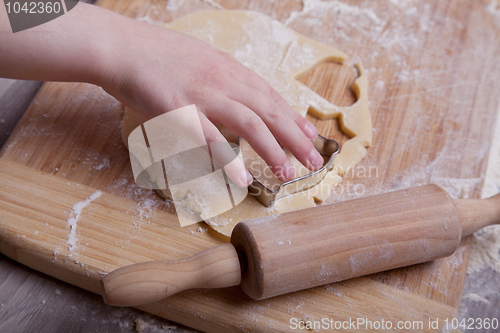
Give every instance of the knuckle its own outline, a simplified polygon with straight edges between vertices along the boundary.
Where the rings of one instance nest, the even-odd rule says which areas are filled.
[[[210,65],[206,64],[200,64],[192,74],[186,78],[187,85],[186,83],[187,88],[194,89],[198,90],[204,87],[209,88],[214,88],[218,90],[223,90],[228,86],[229,78],[224,69],[221,65],[215,64]]]
[[[280,101],[281,97],[281,95],[272,87],[268,84],[267,83],[268,87],[268,94],[273,101],[277,103]]]
[[[227,78],[223,75],[219,75],[213,75],[208,77],[208,80],[211,86],[216,89],[220,91],[225,92],[228,84],[226,83],[228,82]]]
[[[226,92],[229,86],[228,82],[229,82],[228,78],[224,75],[220,73],[206,73],[198,80],[194,83],[198,89],[202,89],[203,87],[207,90],[218,91],[224,93]]]
[[[283,120],[283,113],[280,108],[278,104],[274,103],[270,103],[266,113],[266,120],[272,123],[277,123]]]
[[[254,114],[248,116],[243,123],[244,125],[244,131],[250,134],[250,135],[254,135],[256,133],[260,132],[264,129],[265,125],[261,118]]]
[[[192,104],[196,104],[198,107],[202,107],[216,95],[214,91],[208,87],[206,86],[202,86],[197,89],[187,90],[185,93],[186,98],[188,102]],[[182,104],[186,106],[186,103]]]

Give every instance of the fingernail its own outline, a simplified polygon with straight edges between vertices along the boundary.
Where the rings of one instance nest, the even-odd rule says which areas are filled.
[[[306,166],[310,169],[317,169],[323,166],[323,162],[324,162],[322,157],[316,149],[312,149],[307,159],[308,165]]]
[[[241,174],[240,179],[242,186],[245,187],[249,186],[252,183],[253,179],[252,175],[250,174],[248,170],[245,169]]]
[[[285,161],[287,162],[283,165],[283,170],[282,174],[285,182],[293,179],[295,175],[295,170],[291,163],[289,161]]]
[[[312,141],[316,139],[318,135],[317,129],[316,129],[314,125],[313,126],[310,122],[306,122],[306,124],[304,127],[304,131],[303,131],[308,138]]]

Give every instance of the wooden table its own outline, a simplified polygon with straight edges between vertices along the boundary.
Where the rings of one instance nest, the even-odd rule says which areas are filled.
[[[466,194],[477,197],[484,177],[485,161],[470,157],[470,153],[478,149],[483,153],[488,150],[491,139],[495,112],[498,107],[498,97],[499,67],[493,60],[499,58],[499,31],[491,20],[483,2],[470,3],[464,2],[423,2],[418,7],[398,5],[386,9],[389,14],[398,12],[415,19],[414,24],[425,33],[426,40],[412,40],[413,35],[404,30],[399,31],[388,20],[382,27],[384,11],[373,11],[367,3],[355,3],[360,8],[369,8],[359,11],[352,7],[338,7],[338,14],[358,16],[361,20],[355,25],[334,26],[338,34],[326,37],[315,30],[313,25],[307,27],[292,19],[289,24],[299,31],[324,42],[331,42],[365,64],[370,74],[370,99],[375,128],[375,143],[363,165],[369,166],[376,162],[382,170],[381,175],[392,174],[384,180],[364,179],[368,194],[431,182],[443,185],[455,196]],[[31,331],[43,327],[47,332],[60,330],[131,331],[135,317],[153,324],[148,331],[161,331],[172,323],[145,315],[136,310],[111,308],[103,305],[99,297],[25,268],[2,256],[0,295],[0,328]],[[257,10],[262,10],[282,21],[287,20],[291,11],[301,9],[299,2],[292,2],[287,6],[277,6],[270,9],[263,3],[255,1],[240,6]],[[134,1],[125,13],[147,20],[168,19],[172,17],[155,17],[158,13],[154,8],[165,2],[155,1],[148,12],[144,8],[145,1]],[[433,108],[442,115],[435,123],[429,120],[403,117],[401,113],[414,111],[420,108]],[[443,49],[433,49],[429,55],[418,48],[421,44],[436,45],[435,39],[444,37],[450,38]],[[496,314],[495,300],[485,309],[467,312],[469,317],[487,317]],[[407,152],[413,149],[425,154],[431,145],[437,145],[439,153],[432,156],[413,156]],[[396,282],[396,276],[383,273],[373,278],[391,285]],[[338,97],[332,96],[333,92],[317,92],[339,103],[339,99],[348,100],[347,93],[340,93]],[[393,49],[389,65],[382,52],[377,54],[380,45]],[[449,137],[455,133],[474,133],[472,140],[465,141],[458,137]],[[392,150],[391,160],[377,160],[384,150]],[[411,137],[413,131],[420,131],[427,125],[425,137]],[[411,274],[411,269],[399,270],[398,281]],[[463,179],[474,178],[469,183],[465,182],[458,186],[449,179]],[[316,17],[314,7],[309,7],[302,15]],[[460,302],[460,293],[449,300],[457,307]],[[403,131],[397,134],[390,132],[396,122]],[[407,166],[398,174],[390,173],[396,167]],[[461,38],[455,40],[454,29],[461,29]],[[109,7],[120,6],[116,1],[103,2]],[[428,14],[418,21],[413,12]],[[423,87],[427,93],[423,96],[415,92]],[[329,23],[335,15],[326,10]],[[186,6],[179,6],[176,13],[180,15]],[[235,4],[220,3],[228,8]],[[479,118],[473,118],[477,112],[482,112]],[[321,75],[321,69],[311,75]],[[365,43],[368,35],[371,43]],[[430,287],[429,293],[437,292]],[[485,26],[492,30],[484,32]],[[423,288],[419,285],[408,288]],[[433,16],[429,12],[442,14]],[[389,33],[396,35],[392,40]],[[475,64],[471,59],[479,59]],[[334,69],[325,69],[331,73]],[[484,70],[487,63],[489,70]]]

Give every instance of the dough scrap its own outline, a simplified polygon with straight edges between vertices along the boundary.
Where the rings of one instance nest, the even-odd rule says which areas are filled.
[[[366,155],[366,148],[370,146],[372,141],[372,131],[371,118],[368,108],[368,79],[361,64],[356,65],[359,75],[351,87],[358,99],[355,104],[345,107],[339,107],[326,100],[295,79],[316,65],[328,61],[344,64],[348,57],[341,51],[308,38],[263,14],[251,11],[214,10],[194,13],[180,18],[164,26],[185,33],[206,42],[223,51],[231,54],[240,62],[266,79],[298,113],[305,117],[308,112],[321,119],[338,118],[341,130],[350,138],[343,146],[335,161],[335,167],[320,184],[308,190],[281,199],[272,207],[264,207],[250,195],[236,207],[229,211],[205,221],[213,228],[228,237],[235,225],[241,221],[315,206],[317,202],[324,201],[330,194],[333,187],[341,182],[343,175]],[[147,119],[126,108],[122,126],[122,137],[126,145],[129,133]],[[258,161],[263,172],[267,166],[242,139],[242,151],[247,167],[254,161]],[[288,151],[287,154],[300,175],[308,172]],[[277,179],[268,178],[270,188],[276,185]],[[170,197],[169,191],[164,189],[163,196]]]

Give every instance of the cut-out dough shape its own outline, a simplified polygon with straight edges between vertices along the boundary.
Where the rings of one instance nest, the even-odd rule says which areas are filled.
[[[343,64],[348,57],[341,51],[308,38],[263,14],[250,11],[236,11],[218,10],[193,13],[169,23],[165,27],[185,33],[208,43],[221,50],[231,54],[239,61],[268,81],[299,114],[305,116],[308,112],[321,119],[338,118],[341,130],[351,139],[344,143],[335,161],[335,167],[320,184],[310,189],[279,200],[273,207],[267,208],[263,206],[250,196],[233,209],[206,221],[211,226],[220,233],[229,236],[234,226],[241,221],[315,206],[316,202],[325,200],[330,194],[334,186],[340,183],[342,175],[359,162],[366,154],[366,148],[371,145],[372,137],[371,117],[368,108],[368,80],[361,64],[356,65],[359,75],[351,87],[358,99],[355,104],[345,107],[339,107],[326,100],[295,79],[325,60]],[[126,143],[130,132],[147,119],[126,108],[122,129],[122,135]],[[170,197],[167,189],[161,194]],[[296,167],[299,163],[291,158]],[[267,167],[263,162],[262,169]]]

